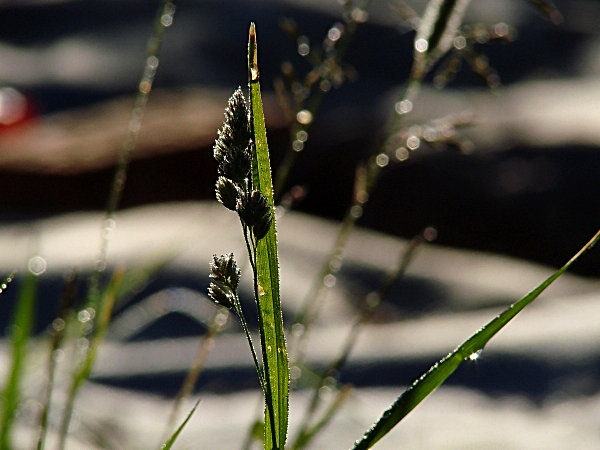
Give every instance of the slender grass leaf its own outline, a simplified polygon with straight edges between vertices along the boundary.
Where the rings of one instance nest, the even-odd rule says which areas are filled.
[[[181,432],[194,413],[200,401],[197,401],[196,403],[188,415],[185,419],[173,434],[165,443],[161,448],[161,450],[166,450],[170,449]]]
[[[4,450],[12,448],[10,433],[19,404],[20,383],[22,379],[27,349],[27,345],[33,328],[38,276],[28,271],[24,279],[17,297],[15,309],[11,325],[12,331],[11,335],[12,351],[11,366],[6,384],[3,391],[3,399],[2,417],[0,423],[0,449]]]
[[[518,314],[522,310],[532,302],[549,286],[567,270],[579,257],[593,246],[600,238],[600,229],[593,238],[562,267],[520,300],[509,307],[479,330],[448,355],[433,366],[410,386],[392,405],[360,440],[355,443],[354,450],[366,449],[371,447],[384,436],[424,399],[448,378],[465,359],[471,358],[484,348],[488,341]]]
[[[59,436],[59,449],[65,449],[68,430],[72,415],[75,400],[80,388],[88,379],[91,373],[96,360],[100,345],[103,341],[109,324],[116,299],[116,295],[119,290],[123,277],[123,271],[116,271],[113,275],[109,284],[106,288],[100,295],[100,309],[96,321],[96,327],[95,332],[89,343],[89,347],[81,364],[76,370],[73,375],[61,421]]]
[[[411,75],[412,79],[421,79],[431,68],[446,52],[452,48],[453,42],[460,26],[465,12],[471,0],[430,0],[427,6],[422,19],[419,24],[415,38],[414,49],[415,49],[414,62]]]
[[[286,440],[288,421],[288,389],[289,371],[280,300],[278,256],[275,217],[265,237],[257,242],[256,257],[259,321],[266,386],[265,441],[265,448],[283,448]],[[248,62],[248,73],[250,96],[251,124],[254,143],[252,168],[253,188],[260,190],[267,199],[271,212],[274,207],[273,192],[269,154],[260,89],[255,26],[251,23],[249,35]]]

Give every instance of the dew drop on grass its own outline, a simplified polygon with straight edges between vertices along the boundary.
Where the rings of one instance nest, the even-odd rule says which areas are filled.
[[[478,360],[481,355],[483,350],[481,349],[469,355],[468,358],[470,361],[474,361]]]
[[[360,218],[361,217],[363,213],[363,209],[362,206],[358,205],[353,205],[350,211],[351,216],[356,219]]]
[[[407,146],[409,150],[413,151],[417,149],[420,145],[420,139],[416,136],[412,135],[407,138],[406,145]]]
[[[312,113],[308,110],[304,109],[305,110],[301,110],[297,113],[296,118],[298,122],[299,123],[303,125],[307,125],[311,123],[313,119],[313,117]]]
[[[327,274],[323,279],[323,282],[324,286],[328,288],[332,288],[334,287],[336,283],[336,279],[335,275],[331,274]]]
[[[52,323],[52,328],[55,332],[59,332],[63,330],[66,324],[65,320],[61,318],[55,318]]]
[[[413,105],[411,101],[407,99],[403,99],[405,100],[400,101],[395,104],[395,110],[397,114],[406,114],[412,111],[413,107]]]
[[[327,401],[331,399],[333,393],[331,387],[329,386],[323,386],[319,389],[318,393],[319,397],[322,401]]]
[[[376,164],[380,167],[382,168],[387,166],[389,162],[389,156],[384,153],[380,153],[376,158]]]
[[[38,276],[42,274],[46,271],[47,266],[47,262],[43,257],[39,256],[34,256],[29,260],[28,265],[28,270],[34,275]]]
[[[404,161],[408,159],[409,155],[409,154],[408,150],[404,147],[403,146],[396,149],[395,154],[396,157],[398,161]]]
[[[296,133],[296,140],[297,140],[304,143],[305,142],[306,142],[308,138],[308,134],[305,130],[301,130]]]
[[[171,2],[169,2],[166,6],[165,4],[164,12],[160,19],[161,23],[164,27],[169,27],[171,26],[173,22],[173,18],[175,11],[175,5]]]
[[[428,42],[425,38],[421,38],[416,40],[414,46],[416,51],[420,53],[427,51],[428,47]]]
[[[292,146],[293,150],[297,152],[301,152],[304,148],[304,142],[301,141],[296,139],[292,142]]]

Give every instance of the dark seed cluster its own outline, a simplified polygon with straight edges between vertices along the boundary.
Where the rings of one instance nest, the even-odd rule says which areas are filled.
[[[264,237],[270,228],[272,216],[266,197],[258,190],[252,190],[251,164],[252,138],[249,109],[241,89],[237,88],[229,100],[225,113],[225,120],[222,127],[218,132],[218,137],[215,143],[213,152],[218,165],[219,178],[216,183],[216,199],[231,211],[236,211],[244,224],[251,229],[256,241]]]
[[[235,261],[233,253],[219,256],[213,255],[213,259],[210,265],[210,278],[215,281],[210,283],[208,291],[209,297],[219,304],[230,309],[233,308],[238,285],[240,279],[241,273]]]

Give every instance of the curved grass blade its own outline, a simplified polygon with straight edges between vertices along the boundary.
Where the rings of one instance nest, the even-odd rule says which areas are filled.
[[[474,334],[453,351],[433,366],[410,386],[392,405],[360,440],[355,443],[354,450],[366,449],[371,447],[384,436],[424,399],[448,378],[462,362],[483,349],[487,342],[559,277],[584,253],[592,247],[600,238],[600,229],[589,242],[562,267],[520,300],[509,307]]]
[[[13,319],[11,323],[12,332],[11,337],[12,348],[11,367],[8,373],[8,378],[2,394],[2,417],[0,421],[0,449],[8,449],[13,448],[10,434],[19,404],[20,385],[22,380],[28,342],[31,335],[34,323],[34,317],[38,276],[28,270],[17,297]],[[10,282],[14,276],[10,275],[5,283]]]
[[[186,418],[177,429],[173,434],[165,443],[161,448],[161,450],[166,450],[170,449],[181,432],[194,413],[200,401],[198,400]]]
[[[279,281],[279,270],[275,221],[274,217],[266,237],[257,241],[256,254],[257,282],[259,321],[266,387],[265,442],[265,448],[283,448],[286,440],[288,419],[288,389],[289,371],[280,300]],[[273,192],[269,155],[259,81],[259,72],[257,62],[257,51],[255,27],[253,22],[250,27],[248,54],[248,73],[250,96],[251,124],[254,143],[252,168],[253,186],[266,196],[272,212],[274,207]]]

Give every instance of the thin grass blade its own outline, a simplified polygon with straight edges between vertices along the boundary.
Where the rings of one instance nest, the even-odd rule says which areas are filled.
[[[257,242],[256,257],[258,277],[259,308],[259,322],[267,391],[266,396],[265,432],[265,448],[283,448],[286,440],[288,420],[288,387],[289,371],[280,300],[279,281],[279,269],[275,220],[274,217],[266,237]],[[250,95],[251,123],[254,141],[252,171],[254,189],[260,190],[267,199],[272,212],[274,207],[273,192],[269,154],[260,89],[255,27],[252,23],[250,27],[248,56],[249,60],[248,72]]]
[[[195,405],[185,419],[169,439],[162,445],[161,450],[166,450],[170,449],[181,432],[190,419],[194,413],[200,401],[197,401]]]
[[[481,351],[491,338],[497,333],[521,311],[532,302],[549,286],[567,270],[579,257],[593,246],[600,238],[600,229],[593,238],[562,267],[520,300],[509,307],[470,337],[452,352],[433,366],[410,386],[392,405],[363,437],[363,438],[355,443],[354,450],[370,448],[383,437],[423,400],[448,378],[464,360]]]
[[[3,404],[0,425],[0,449],[4,450],[12,448],[11,441],[11,429],[19,406],[20,388],[27,351],[27,345],[33,329],[38,276],[31,272],[27,272],[17,298],[12,323],[12,330],[11,337],[12,349],[11,368],[2,395]]]

